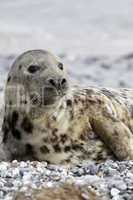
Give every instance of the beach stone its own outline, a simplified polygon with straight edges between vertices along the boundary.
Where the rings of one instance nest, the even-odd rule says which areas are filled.
[[[110,192],[111,194],[111,196],[119,196],[117,195],[121,192],[116,188],[112,188]]]

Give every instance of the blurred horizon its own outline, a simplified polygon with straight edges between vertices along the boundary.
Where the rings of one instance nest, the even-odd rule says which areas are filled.
[[[18,54],[28,49],[43,48],[51,51],[56,54],[67,53],[71,55],[102,55],[106,54],[115,56],[133,52],[133,44],[132,40],[133,34],[133,0],[111,0],[113,1],[105,0],[68,0],[67,2],[64,0],[22,0],[16,1],[5,0],[0,2],[0,54],[6,55],[11,54]]]

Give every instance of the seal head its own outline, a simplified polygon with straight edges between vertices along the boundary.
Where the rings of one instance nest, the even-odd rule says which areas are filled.
[[[28,51],[19,56],[13,64],[10,72],[8,78],[6,90],[6,105],[8,105],[12,104],[12,105],[20,107],[21,110],[22,108],[22,103],[27,104],[27,109],[31,111],[33,116],[37,110],[37,106],[40,111],[43,105],[43,110],[45,110],[44,108],[50,106],[57,104],[62,97],[66,94],[68,87],[68,82],[64,65],[58,60],[60,59],[46,51],[42,50],[31,50],[33,51]],[[12,95],[14,91],[17,92],[13,95]],[[26,108],[26,105],[23,106]],[[10,98],[10,103],[9,101]],[[40,112],[39,115],[40,117]],[[17,98],[16,97],[17,94]]]

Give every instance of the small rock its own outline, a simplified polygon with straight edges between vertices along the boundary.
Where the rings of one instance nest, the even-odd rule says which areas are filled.
[[[126,183],[122,182],[120,184],[116,185],[117,189],[124,191],[128,188],[127,187]]]
[[[20,168],[26,168],[27,167],[27,163],[23,161],[21,161],[20,164]]]
[[[3,199],[4,197],[4,192],[2,191],[0,191],[0,199]]]
[[[112,197],[116,196],[121,192],[116,188],[112,188],[110,192]]]

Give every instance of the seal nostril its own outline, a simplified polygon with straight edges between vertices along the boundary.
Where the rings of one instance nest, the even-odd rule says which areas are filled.
[[[53,86],[56,86],[56,84],[54,80],[53,79],[49,79],[49,83]]]
[[[67,82],[65,78],[63,78],[61,82],[61,85],[65,84]]]

